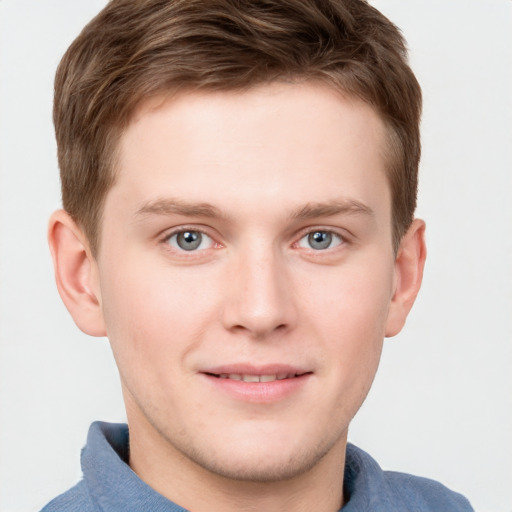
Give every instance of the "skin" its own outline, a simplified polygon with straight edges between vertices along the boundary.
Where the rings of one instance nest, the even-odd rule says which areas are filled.
[[[49,236],[60,294],[80,329],[94,336],[108,335],[120,373],[131,436],[130,466],[145,481],[164,496],[191,510],[299,510],[337,511],[343,503],[343,471],[348,425],[366,396],[377,369],[384,337],[399,333],[419,289],[425,257],[423,221],[415,220],[395,254],[392,247],[391,197],[385,171],[385,133],[383,124],[370,106],[315,83],[275,84],[239,93],[183,93],[170,99],[162,98],[143,104],[121,138],[117,181],[106,196],[98,254],[94,258],[82,230],[61,210],[51,218]],[[213,377],[214,372],[275,373],[285,365],[305,375],[267,384],[247,384]],[[182,250],[181,229],[203,238],[195,250]],[[318,245],[310,234],[327,240],[327,246]]]

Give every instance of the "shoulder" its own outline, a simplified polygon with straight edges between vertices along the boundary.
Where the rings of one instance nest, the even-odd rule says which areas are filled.
[[[342,512],[353,512],[374,511],[385,512],[389,511],[398,512],[404,511],[429,512],[449,511],[454,512],[473,512],[473,508],[465,497],[449,489],[440,483],[429,479],[392,471],[383,471],[374,459],[362,450],[350,444],[347,446],[344,488],[348,501]]]
[[[82,481],[64,493],[55,498],[44,507],[40,512],[91,512],[96,511],[96,508],[92,502],[84,481]]]
[[[448,510],[452,512],[472,512],[473,510],[468,500],[460,494],[451,490],[439,482],[425,478],[397,472],[385,471],[384,476],[390,491],[394,496],[413,510],[435,512],[442,510]]]
[[[87,442],[81,453],[81,464],[83,475],[83,479],[73,487],[48,503],[40,512],[95,512],[101,509],[98,505],[102,502],[107,491],[112,491],[112,484],[116,479],[121,471],[125,471],[130,475],[131,471],[127,470],[126,465],[122,457],[127,457],[128,449],[128,428],[126,424],[111,424],[103,422],[92,422],[87,437]]]

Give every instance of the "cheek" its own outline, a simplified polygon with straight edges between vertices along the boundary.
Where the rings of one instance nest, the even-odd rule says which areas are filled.
[[[200,286],[204,281],[204,276],[185,271],[172,272],[164,265],[142,265],[138,259],[137,264],[130,266],[126,261],[121,265],[106,269],[102,288],[103,308],[107,332],[115,357],[121,372],[125,369],[135,367],[139,373],[151,367],[154,373],[167,372],[170,364],[177,359],[182,358],[198,344],[205,327],[212,315],[212,286]]]
[[[344,269],[326,281],[328,286],[320,287],[317,283],[311,282],[309,287],[310,293],[310,311],[308,315],[316,329],[322,332],[327,347],[325,354],[334,361],[333,371],[338,372],[338,378],[343,379],[348,383],[352,381],[361,383],[366,380],[370,383],[377,368],[384,338],[386,322],[392,291],[392,265],[355,266]],[[372,268],[372,272],[368,272],[368,268]]]
[[[309,303],[315,315],[323,319],[324,324],[328,323],[341,333],[351,331],[372,332],[383,336],[385,323],[392,296],[393,278],[393,267],[392,263],[383,262],[370,264],[354,264],[341,267],[320,280],[316,279],[308,282],[306,287],[310,297]]]

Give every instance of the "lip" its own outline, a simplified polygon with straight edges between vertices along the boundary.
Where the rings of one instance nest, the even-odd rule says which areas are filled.
[[[231,364],[208,368],[199,372],[202,377],[206,379],[213,388],[237,400],[256,403],[270,403],[282,400],[301,391],[313,375],[311,370],[295,366],[279,364],[257,366],[250,364]],[[248,382],[221,377],[232,374],[236,375],[265,376],[280,376],[275,380],[264,382]]]

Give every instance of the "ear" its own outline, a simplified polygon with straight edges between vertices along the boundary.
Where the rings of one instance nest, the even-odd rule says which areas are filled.
[[[77,325],[84,333],[94,336],[105,336],[106,332],[101,305],[101,297],[97,264],[92,254],[85,234],[64,209],[52,213],[49,223],[48,234],[48,240],[53,261],[57,288],[64,303]]]
[[[388,314],[385,335],[391,337],[399,333],[403,327],[421,286],[426,255],[425,234],[425,223],[419,219],[415,219],[401,241],[395,261],[395,279],[394,292]]]

